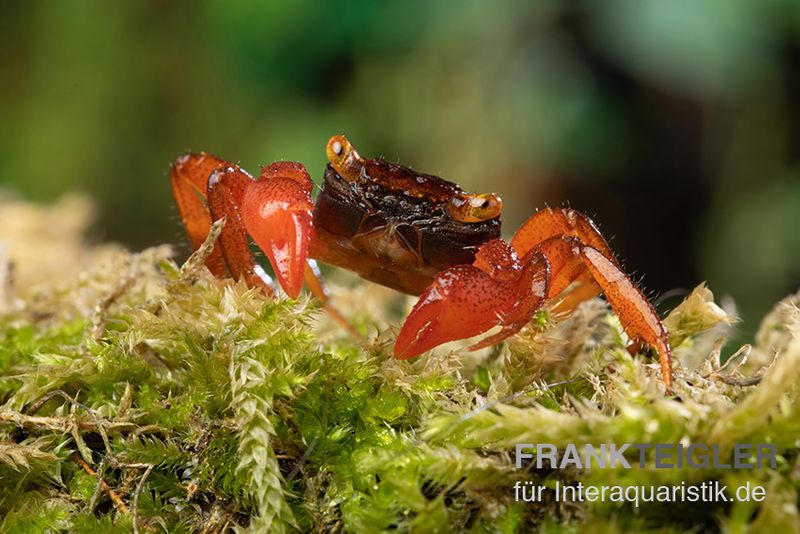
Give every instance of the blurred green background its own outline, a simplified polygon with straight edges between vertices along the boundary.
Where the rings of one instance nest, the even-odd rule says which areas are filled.
[[[68,191],[84,191],[96,200],[100,215],[92,239],[116,240],[135,248],[163,242],[186,243],[170,195],[167,173],[171,160],[188,149],[212,151],[254,170],[276,159],[301,160],[318,179],[324,166],[324,143],[332,133],[346,133],[364,155],[381,155],[454,180],[472,190],[494,190],[506,198],[505,232],[508,236],[537,206],[570,204],[594,217],[628,268],[654,296],[706,280],[718,296],[732,295],[745,322],[740,331],[746,335],[775,300],[800,287],[800,1],[587,0],[496,3],[484,1],[328,2],[313,0],[258,2],[226,1],[84,1],[76,2],[1,2],[0,12],[0,185],[33,200],[51,200]]]

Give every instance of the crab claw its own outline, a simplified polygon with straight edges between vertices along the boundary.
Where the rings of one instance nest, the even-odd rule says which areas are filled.
[[[400,359],[408,359],[419,355],[443,343],[475,336],[484,332],[501,323],[503,312],[513,305],[515,297],[513,284],[499,282],[483,271],[471,265],[457,265],[438,274],[431,285],[424,291],[403,325],[398,335],[394,349],[395,356]]]
[[[278,163],[266,168],[262,172],[261,179],[250,184],[245,192],[242,203],[242,217],[247,231],[259,247],[267,256],[274,269],[277,278],[281,286],[289,297],[296,299],[302,288],[312,229],[312,214],[311,183],[304,169],[298,170],[296,164]]]

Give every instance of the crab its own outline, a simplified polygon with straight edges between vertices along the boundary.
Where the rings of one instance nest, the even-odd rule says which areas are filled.
[[[275,296],[278,287],[251,254],[248,235],[267,256],[280,286],[290,298],[299,296],[303,282],[343,324],[349,324],[331,305],[315,260],[352,271],[368,280],[419,297],[396,337],[393,354],[400,359],[410,359],[446,342],[478,336],[499,326],[498,330],[469,347],[473,350],[496,344],[520,331],[549,300],[557,311],[570,311],[582,302],[603,292],[636,349],[648,344],[659,353],[662,379],[668,392],[672,385],[672,364],[666,329],[651,304],[624,271],[594,222],[584,214],[571,208],[543,208],[527,219],[508,242],[500,238],[502,199],[494,193],[469,194],[452,182],[377,158],[364,159],[343,135],[335,135],[326,143],[328,161],[316,203],[312,198],[313,183],[303,164],[284,161],[269,164],[254,178],[237,165],[207,153],[186,154],[175,161],[171,173],[172,190],[191,243],[197,249],[209,233],[212,222],[225,217],[225,223],[206,264],[213,275],[234,277]]]

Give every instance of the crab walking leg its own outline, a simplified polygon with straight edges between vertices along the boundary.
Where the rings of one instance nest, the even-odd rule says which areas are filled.
[[[538,211],[522,224],[512,239],[511,246],[522,257],[534,250],[542,250],[554,268],[554,280],[551,281],[549,298],[561,295],[560,301],[552,310],[557,313],[571,312],[582,302],[599,294],[601,289],[589,273],[578,276],[578,272],[585,271],[585,266],[570,253],[565,254],[565,250],[570,248],[570,244],[558,244],[552,240],[562,238],[571,237],[598,250],[619,268],[619,265],[608,244],[593,221],[586,215],[570,208],[545,208]],[[578,282],[577,287],[572,288],[568,293],[562,293],[571,282]],[[570,263],[566,271],[559,267],[560,261],[566,261]],[[560,260],[551,256],[555,254],[568,259]]]
[[[226,221],[219,238],[218,245],[231,276],[237,280],[243,279],[249,287],[260,287],[271,296],[275,296],[275,286],[271,279],[255,261],[251,252],[237,198],[242,196],[252,182],[250,176],[236,166],[226,166],[213,172],[208,179],[208,204],[213,221],[225,217]]]
[[[520,257],[524,257],[528,252],[547,239],[555,237],[576,237],[584,244],[590,246],[599,251],[614,263],[618,264],[607,242],[591,219],[581,212],[568,208],[544,208],[537,212],[525,221],[517,231],[511,241],[511,246]]]
[[[559,301],[552,309],[554,313],[564,313],[572,311],[581,303],[601,293],[602,290],[594,279],[583,261],[576,253],[582,243],[577,237],[551,237],[540,243],[529,253],[540,252],[547,258],[552,270],[552,275],[547,296],[548,300],[559,296]],[[577,286],[566,291],[573,282],[578,282]]]
[[[667,341],[667,334],[663,324],[653,308],[641,292],[614,260],[595,248],[584,244],[580,239],[573,237],[552,237],[538,244],[535,249],[546,256],[551,266],[552,274],[548,298],[556,297],[574,281],[579,280],[584,282],[566,296],[572,307],[602,291],[618,316],[623,327],[633,342],[642,341],[655,347],[659,354],[663,379],[669,390],[672,384],[671,351]]]
[[[582,303],[601,294],[602,289],[595,280],[590,272],[584,268],[584,272],[579,277],[575,279],[576,285],[572,288],[560,294],[556,303],[551,309],[554,314],[564,314],[572,312]]]
[[[547,294],[547,299],[552,299],[560,294],[574,281],[586,271],[586,267],[581,258],[574,253],[582,243],[579,239],[572,237],[557,236],[546,239],[531,250],[529,254],[542,253],[547,259],[551,269],[551,276]]]
[[[642,341],[656,348],[659,353],[662,377],[667,390],[671,391],[673,379],[672,373],[671,350],[667,340],[667,332],[655,310],[637,287],[619,267],[601,252],[589,246],[582,246],[577,252],[602,290],[626,332],[633,341]]]
[[[634,342],[643,341],[655,347],[660,357],[662,376],[668,391],[672,385],[671,351],[667,339],[666,329],[653,308],[641,292],[622,270],[604,238],[591,220],[582,213],[566,208],[556,209],[546,208],[536,213],[523,224],[512,240],[511,245],[518,254],[523,255],[532,250],[542,251],[551,263],[554,272],[549,297],[555,297],[573,281],[583,282],[566,296],[564,300],[556,307],[556,311],[567,311],[602,291],[620,319],[623,326]],[[577,263],[576,258],[580,258],[588,273]]]
[[[171,180],[172,190],[181,218],[194,250],[198,249],[208,235],[212,222],[211,214],[205,202],[209,176],[216,170],[226,165],[225,161],[209,154],[201,153],[181,156],[173,164],[171,170]],[[226,268],[219,245],[216,245],[206,260],[206,266],[215,276],[225,276]]]

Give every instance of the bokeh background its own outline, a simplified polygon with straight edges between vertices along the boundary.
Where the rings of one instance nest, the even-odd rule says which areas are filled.
[[[277,159],[301,160],[318,179],[324,166],[324,143],[332,133],[346,133],[364,155],[381,155],[454,180],[469,189],[501,192],[506,201],[505,233],[509,235],[539,206],[568,204],[594,217],[626,265],[654,297],[706,280],[718,296],[731,296],[744,320],[738,332],[745,338],[772,303],[800,286],[800,3],[795,0],[605,0],[511,2],[410,0],[403,2],[296,0],[261,2],[225,1],[86,1],[76,2],[0,2],[0,186],[31,200],[49,201],[76,190],[92,196],[100,213],[90,238],[117,241],[134,248],[165,242],[186,244],[170,195],[167,173],[171,160],[188,149],[212,151],[253,169]]]

